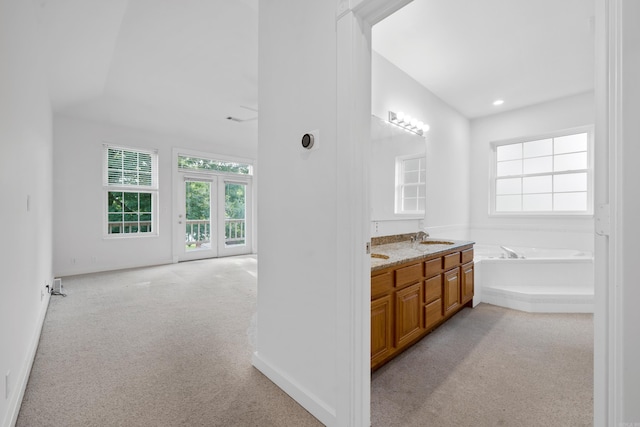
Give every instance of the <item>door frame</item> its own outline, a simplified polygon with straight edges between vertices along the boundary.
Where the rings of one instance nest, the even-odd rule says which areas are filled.
[[[338,348],[344,349],[339,356],[344,362],[338,364],[338,376],[346,380],[339,382],[339,398],[336,410],[339,425],[352,426],[370,425],[370,389],[369,366],[370,336],[369,300],[370,262],[364,247],[369,240],[368,179],[367,163],[369,150],[368,136],[371,105],[371,27],[412,0],[337,0],[337,168],[338,180],[344,184],[337,189],[337,199],[345,208],[338,222],[338,280],[347,283],[338,287],[337,338]],[[619,291],[610,285],[617,282],[622,270],[615,256],[620,245],[621,223],[617,218],[621,202],[619,178],[616,163],[619,159],[621,103],[622,95],[619,87],[621,44],[621,0],[595,0],[596,35],[595,44],[596,153],[604,154],[596,157],[595,207],[603,206],[603,212],[610,212],[611,228],[595,237],[594,379],[594,425],[616,425],[622,415],[621,329],[622,325]],[[609,215],[597,213],[595,220],[608,222]]]
[[[410,0],[339,0],[337,11],[337,69],[336,142],[337,181],[342,184],[337,187],[336,196],[341,212],[337,219],[337,239],[336,262],[338,274],[337,299],[337,346],[341,350],[338,356],[341,362],[337,364],[338,388],[336,408],[336,419],[339,426],[370,426],[370,270],[371,262],[366,250],[370,244],[370,200],[369,172],[371,161],[370,131],[371,103],[371,29],[374,24],[412,1]]]

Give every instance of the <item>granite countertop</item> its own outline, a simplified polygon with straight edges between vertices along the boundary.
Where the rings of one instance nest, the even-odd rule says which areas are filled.
[[[466,241],[446,239],[429,238],[428,241],[445,241],[454,243],[452,244],[432,244],[424,245],[420,244],[416,245],[410,241],[407,240],[396,242],[378,244],[371,247],[371,251],[372,255],[377,254],[389,256],[388,260],[371,256],[371,272],[413,261],[419,261],[428,257],[474,244],[472,241]],[[413,246],[417,246],[416,250]]]

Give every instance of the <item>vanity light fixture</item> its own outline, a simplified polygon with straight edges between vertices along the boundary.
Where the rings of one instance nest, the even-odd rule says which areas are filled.
[[[416,118],[406,115],[402,112],[394,113],[396,112],[389,111],[389,122],[393,124],[416,134],[423,136],[429,131],[430,127],[428,124],[424,123]]]

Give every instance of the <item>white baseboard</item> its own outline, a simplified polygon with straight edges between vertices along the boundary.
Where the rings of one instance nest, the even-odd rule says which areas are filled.
[[[72,276],[97,273],[130,269],[150,267],[171,264],[176,263],[173,258],[147,262],[145,263],[128,263],[113,265],[89,266],[81,266],[76,268],[59,270],[54,268],[54,276],[63,278]]]
[[[538,313],[594,313],[594,297],[593,293],[566,293],[550,292],[546,293],[541,290],[534,292],[529,292],[524,289],[520,290],[516,289],[505,289],[482,286],[482,302],[490,304],[527,312]]]
[[[37,350],[51,295],[47,294],[44,301],[43,300],[37,323],[35,333],[33,336],[27,352],[27,356],[23,364],[18,373],[16,382],[17,392],[13,393],[8,405],[8,410],[3,427],[12,427],[16,424],[22,402],[26,389]]]
[[[273,382],[290,396],[321,422],[327,426],[336,426],[336,415],[335,410],[328,405],[288,376],[280,371],[262,358],[259,356],[258,352],[254,352],[252,359],[252,364]]]

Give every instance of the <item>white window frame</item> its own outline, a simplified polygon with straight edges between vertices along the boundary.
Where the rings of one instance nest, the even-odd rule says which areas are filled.
[[[160,234],[158,227],[159,222],[158,195],[159,191],[158,178],[158,149],[145,149],[105,143],[103,147],[103,193],[102,197],[103,201],[103,238],[108,239],[156,237]],[[108,194],[112,192],[135,193],[151,193],[151,232],[139,232],[141,231],[126,233],[109,233],[109,214]],[[120,184],[109,183],[109,178],[108,155],[109,149],[124,150],[137,153],[147,154],[151,156],[151,185],[142,185]]]
[[[422,216],[425,214],[426,204],[426,157],[424,153],[399,156],[396,157],[395,166],[396,175],[395,196],[395,214],[403,216]],[[409,186],[422,187],[424,195],[425,209],[411,210],[413,211],[404,210],[404,188]],[[404,163],[409,160],[420,160],[420,164],[424,165],[425,177],[425,181],[414,184],[404,184]]]
[[[491,142],[491,151],[489,189],[489,216],[502,217],[510,216],[513,217],[566,217],[570,216],[583,217],[593,216],[594,170],[593,150],[594,126],[590,125],[562,130],[533,136]],[[499,177],[497,175],[497,148],[501,146],[517,144],[553,138],[557,138],[580,133],[587,133],[587,169],[574,171],[545,173],[544,175],[559,175],[567,173],[587,172],[587,209],[584,211],[496,211],[496,205],[497,200],[496,193],[496,183]],[[533,175],[522,174],[513,176],[514,178],[531,176]]]

